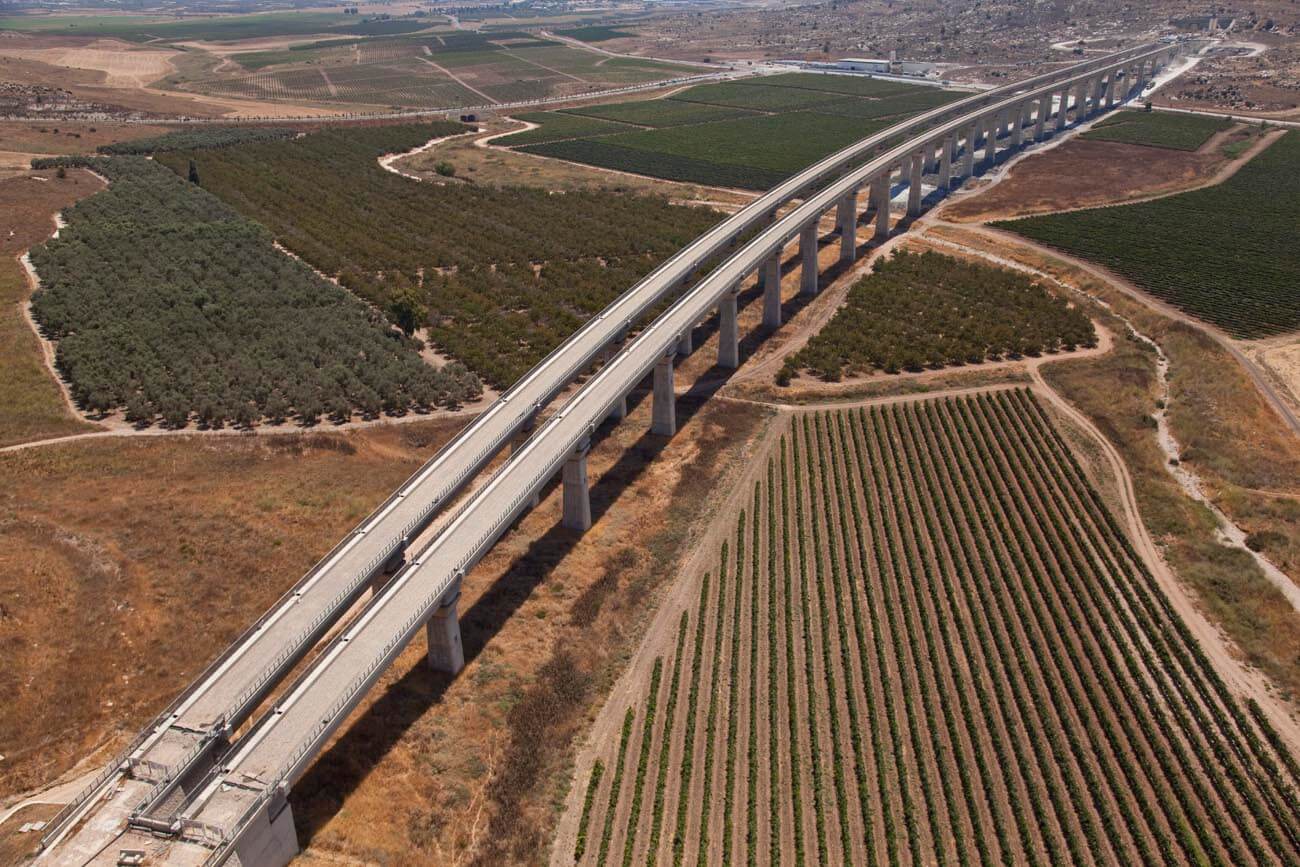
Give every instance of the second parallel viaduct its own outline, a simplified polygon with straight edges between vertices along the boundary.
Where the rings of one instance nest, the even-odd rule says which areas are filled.
[[[922,212],[926,177],[938,192],[994,163],[1000,148],[1018,148],[1130,98],[1179,53],[1176,44],[1144,45],[959,100],[896,125],[832,154],[779,185],[689,244],[595,317],[505,393],[389,498],[228,649],[49,826],[42,856],[57,864],[116,863],[120,855],[144,854],[164,838],[167,863],[283,865],[298,851],[287,792],[394,658],[422,628],[428,635],[430,664],[453,673],[464,665],[455,613],[461,579],[559,472],[563,477],[563,524],[582,530],[591,525],[585,454],[597,425],[625,414],[627,395],[648,375],[653,374],[653,431],[668,436],[676,431],[673,373],[676,355],[692,351],[692,328],[718,311],[720,367],[739,366],[738,286],[756,271],[763,286],[763,327],[780,325],[780,258],[788,242],[798,237],[802,293],[818,292],[818,227],[823,214],[835,210],[843,262],[855,259],[862,192],[879,239]],[[236,739],[234,734],[299,662],[374,584],[389,578],[262,715]],[[406,546],[512,441],[513,454],[484,485],[464,499],[412,561],[406,562]],[[563,389],[603,358],[593,376],[541,425],[538,415]],[[895,188],[907,188],[906,217],[895,224],[890,206]],[[655,305],[675,294],[673,305],[633,337],[632,332]],[[757,234],[692,285],[692,278],[750,232]],[[801,203],[779,218],[777,210],[798,199]]]

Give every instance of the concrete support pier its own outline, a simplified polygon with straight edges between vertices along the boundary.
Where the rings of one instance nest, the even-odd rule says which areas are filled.
[[[1045,126],[1047,118],[1051,111],[1052,103],[1052,95],[1048,94],[1040,98],[1037,105],[1035,122],[1034,139],[1035,142],[1040,142],[1044,139],[1045,133]]]
[[[922,199],[922,184],[925,156],[923,151],[915,154],[911,160],[909,184],[908,211],[909,218],[914,218],[920,215]]]
[[[1059,132],[1065,129],[1067,122],[1067,116],[1069,92],[1069,88],[1065,88],[1060,92],[1059,99],[1059,106],[1056,119],[1056,131]]]
[[[841,246],[840,261],[844,263],[852,263],[856,257],[857,235],[857,202],[858,190],[854,189],[838,203],[837,218]]]
[[[677,354],[683,356],[689,356],[693,351],[693,335],[694,327],[690,327],[684,332],[678,342],[676,349]]]
[[[720,321],[719,332],[718,365],[726,369],[735,369],[739,367],[739,339],[737,305],[737,290],[733,288],[723,296],[719,304],[719,317]]]
[[[984,169],[987,170],[993,166],[996,159],[998,131],[1000,127],[1000,121],[995,117],[989,117],[986,122],[986,135],[983,158]]]
[[[608,418],[616,420],[622,420],[626,418],[628,414],[628,407],[627,398],[625,394],[619,401],[615,403],[610,412]]]
[[[588,443],[583,443],[565,463],[562,471],[563,501],[562,525],[567,528],[584,531],[590,528],[592,523],[587,466]]]
[[[1011,146],[1018,149],[1023,143],[1023,134],[1026,104],[1023,103],[1011,112],[1013,121],[1011,135]]]
[[[261,867],[285,867],[299,852],[295,826],[291,809],[285,797],[273,797],[262,811],[250,821],[246,829],[233,846],[236,863]]]
[[[800,292],[804,295],[816,295],[818,291],[818,223],[814,222],[802,229],[800,236],[801,279]]]
[[[653,380],[652,433],[664,436],[673,436],[676,432],[674,375],[674,356],[666,356],[658,361],[654,369]]]
[[[953,153],[956,147],[956,136],[955,134],[944,140],[940,154],[938,187],[946,193],[950,188],[952,177],[952,161]]]
[[[782,325],[781,295],[781,263],[780,252],[772,254],[763,267],[763,309],[762,328],[767,331],[774,331]]]
[[[974,164],[975,152],[979,131],[979,125],[977,121],[968,130],[966,134],[962,173],[963,178],[968,178],[974,176]]]
[[[890,228],[890,199],[892,170],[875,178],[872,183],[872,196],[875,202],[876,212],[876,222],[875,237],[879,242],[889,238]]]
[[[465,664],[457,613],[457,608],[460,592],[459,582],[444,597],[426,625],[426,632],[428,647],[428,664],[431,669],[453,675],[458,673],[463,669]]]

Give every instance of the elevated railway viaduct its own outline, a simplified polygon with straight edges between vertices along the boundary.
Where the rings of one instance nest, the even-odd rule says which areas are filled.
[[[1177,45],[1154,42],[968,97],[902,122],[838,151],[788,179],[689,244],[600,313],[514,385],[350,533],[219,657],[49,824],[39,858],[62,865],[142,863],[282,865],[298,852],[287,793],[395,657],[422,628],[427,633],[430,666],[455,674],[464,664],[456,613],[460,581],[558,473],[563,479],[563,524],[583,531],[592,523],[585,460],[593,433],[604,420],[624,417],[628,393],[652,375],[652,429],[665,437],[676,432],[674,369],[677,356],[692,351],[692,330],[716,311],[719,318],[719,366],[735,369],[740,363],[737,293],[742,280],[757,272],[763,287],[763,328],[781,324],[780,267],[786,245],[798,238],[801,293],[818,293],[818,227],[823,216],[834,210],[843,262],[855,259],[863,215],[879,240],[903,229],[925,207],[927,178],[936,196],[994,163],[999,152],[1038,141],[1141,93],[1149,80],[1178,54]],[[513,444],[511,456],[480,487],[447,508],[504,448]],[[595,373],[542,423],[542,409],[594,365]],[[289,674],[333,629],[334,635],[291,683],[280,689]],[[407,549],[437,518],[441,523],[414,555]],[[670,307],[647,325],[642,321],[653,307],[671,297]],[[890,202],[905,189],[905,214],[896,218]],[[254,719],[255,713],[279,687],[279,695]],[[371,596],[349,620],[367,590]]]

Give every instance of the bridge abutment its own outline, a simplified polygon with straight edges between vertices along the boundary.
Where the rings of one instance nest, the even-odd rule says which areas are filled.
[[[453,675],[459,673],[464,667],[465,663],[457,612],[460,589],[458,581],[440,603],[426,625],[426,632],[428,648],[428,664],[431,669]]]
[[[271,798],[270,804],[251,820],[246,830],[233,845],[235,860],[238,864],[260,867],[284,867],[300,853],[291,808],[283,797]],[[278,810],[272,815],[273,808]]]
[[[652,433],[664,436],[673,436],[676,432],[674,376],[674,356],[666,356],[657,362],[654,370],[653,379]]]

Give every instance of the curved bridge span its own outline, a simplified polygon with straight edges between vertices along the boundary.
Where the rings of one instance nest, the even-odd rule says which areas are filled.
[[[282,865],[298,851],[287,793],[378,678],[421,628],[428,631],[431,665],[455,673],[463,664],[455,613],[460,581],[556,475],[563,474],[564,525],[585,530],[591,523],[585,458],[592,434],[605,419],[624,416],[628,392],[653,374],[653,431],[670,437],[676,429],[672,368],[677,354],[691,351],[691,329],[718,311],[720,367],[738,367],[737,287],[756,271],[763,285],[763,327],[781,324],[780,263],[786,244],[799,238],[802,293],[818,292],[818,225],[834,209],[844,262],[857,256],[858,226],[864,211],[882,240],[923,212],[927,180],[935,196],[994,162],[1000,150],[1034,143],[1137,95],[1178,52],[1176,44],[1143,45],[959,100],[900,123],[842,149],[786,180],[685,247],[588,322],[497,400],[348,535],[186,689],[49,825],[41,857],[55,864],[144,863]],[[347,622],[267,710],[246,726],[259,708],[327,633]],[[484,483],[449,510],[448,506],[512,442],[512,456]],[[598,370],[540,426],[540,411],[599,361]],[[905,188],[907,214],[896,221],[890,203]],[[671,298],[672,304],[649,324],[643,323],[651,308]],[[408,560],[408,546],[423,533],[431,538]],[[373,593],[355,617],[346,618],[369,588]]]

